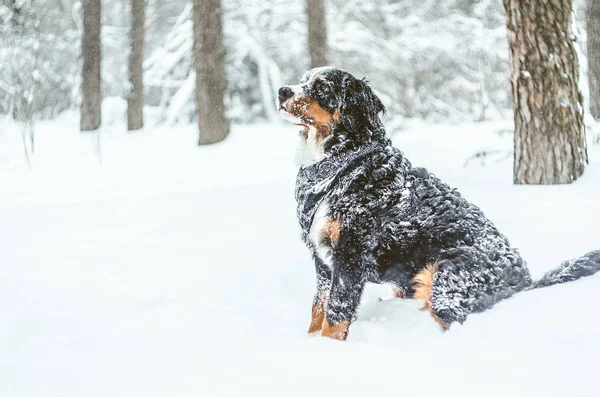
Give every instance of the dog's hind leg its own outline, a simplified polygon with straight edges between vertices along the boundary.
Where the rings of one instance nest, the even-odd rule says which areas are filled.
[[[446,331],[450,326],[436,314],[432,307],[432,297],[433,281],[439,265],[439,262],[435,262],[425,266],[424,268],[415,275],[412,281],[413,297],[415,299],[423,300],[425,304],[421,310],[428,310],[436,322]]]
[[[479,250],[470,251],[466,249],[454,253],[452,259],[443,260],[428,268],[431,274],[427,277],[429,284],[427,297],[423,296],[433,314],[445,324],[449,325],[454,322],[463,323],[469,314],[486,310],[492,307],[498,301],[509,297],[531,283],[529,274],[524,264],[520,258],[513,260],[510,256],[498,255],[489,255]]]

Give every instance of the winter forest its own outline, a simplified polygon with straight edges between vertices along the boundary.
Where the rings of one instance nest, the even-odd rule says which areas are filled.
[[[64,111],[80,109],[80,131],[97,130],[100,126],[126,117],[129,131],[143,127],[144,121],[166,125],[195,122],[199,125],[199,144],[222,140],[229,131],[228,123],[280,122],[274,105],[277,87],[296,80],[311,66],[338,65],[360,76],[367,76],[388,107],[387,121],[393,133],[408,118],[433,122],[478,122],[511,118],[515,101],[510,84],[519,73],[531,73],[517,64],[511,65],[507,31],[521,25],[508,14],[518,3],[486,0],[437,2],[389,1],[258,1],[168,2],[160,0],[121,2],[100,1],[6,0],[0,8],[2,21],[0,113],[23,124],[23,134],[30,136],[25,152],[34,152],[36,120],[51,120]],[[561,17],[554,33],[566,38],[569,78],[571,107],[576,110],[571,133],[578,135],[579,146],[584,149],[583,131],[587,122],[591,135],[598,134],[593,118],[600,118],[600,92],[598,75],[598,7],[593,0],[529,4],[543,16],[542,6],[549,9],[547,24],[552,24],[556,13]],[[524,183],[566,183],[577,176],[533,181]],[[527,87],[544,95],[548,87]],[[544,48],[545,56],[553,56],[551,48]],[[517,124],[517,140],[523,134]],[[573,162],[586,162],[582,157]]]
[[[294,193],[299,129],[281,118],[277,105],[279,87],[297,84],[310,68],[331,65],[365,79],[388,110],[381,118],[388,136],[416,167],[425,167],[479,207],[526,259],[534,280],[563,261],[600,248],[600,0],[0,0],[0,396],[292,396],[318,392],[378,396],[399,394],[484,396],[597,396],[600,323],[596,317],[600,275],[517,295],[443,333],[415,299],[395,299],[382,285],[368,285],[346,343],[306,335],[315,285],[315,266],[300,237]]]

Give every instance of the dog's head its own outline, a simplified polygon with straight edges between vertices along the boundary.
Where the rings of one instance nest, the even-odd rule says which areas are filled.
[[[366,134],[370,131],[378,130],[381,125],[379,114],[385,111],[385,107],[369,86],[366,80],[356,78],[348,72],[330,67],[314,68],[303,75],[299,85],[286,86],[279,88],[278,99],[278,106],[279,112],[284,118],[293,123],[304,127],[308,135],[310,130],[316,131],[317,137],[324,140],[333,134],[335,130],[340,129],[351,134]]]

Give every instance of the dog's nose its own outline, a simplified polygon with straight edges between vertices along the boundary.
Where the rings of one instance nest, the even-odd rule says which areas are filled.
[[[278,94],[278,98],[280,103],[282,103],[286,100],[290,98],[294,95],[294,91],[289,87],[285,86],[279,89]]]

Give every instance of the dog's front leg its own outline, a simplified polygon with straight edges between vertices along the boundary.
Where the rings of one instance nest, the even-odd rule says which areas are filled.
[[[315,252],[314,257],[317,279],[317,292],[314,298],[310,325],[308,331],[309,334],[315,334],[321,331],[325,316],[329,294],[331,286],[331,272]]]
[[[366,280],[366,272],[363,266],[364,262],[361,254],[360,239],[345,238],[341,236],[339,243],[335,246],[332,253],[333,267],[331,288],[327,305],[326,315],[323,321],[322,331],[321,335],[340,340],[345,340],[347,336],[350,324],[353,319],[360,301],[364,288]]]

